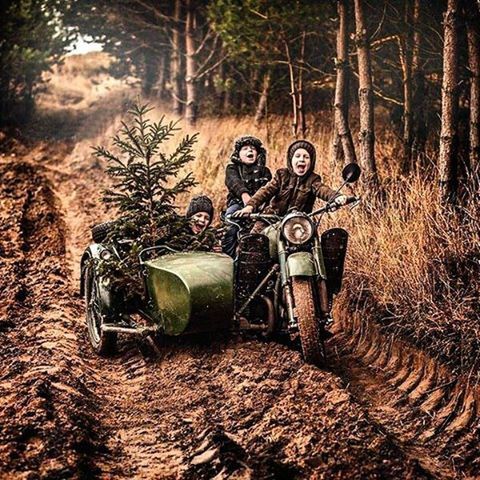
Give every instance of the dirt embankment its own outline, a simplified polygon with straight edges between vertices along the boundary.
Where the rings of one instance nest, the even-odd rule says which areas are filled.
[[[383,338],[352,317],[339,321],[337,334],[329,344],[331,368],[328,372],[305,364],[298,352],[289,346],[243,338],[170,341],[155,358],[145,358],[134,341],[121,342],[119,354],[111,359],[97,358],[87,343],[82,300],[78,296],[78,260],[89,239],[89,226],[109,217],[97,199],[105,181],[100,164],[92,162],[89,145],[105,140],[106,127],[124,107],[125,92],[119,85],[111,90],[101,90],[94,102],[80,107],[65,128],[75,136],[50,143],[39,142],[27,147],[15,158],[5,157],[0,164],[0,269],[0,327],[2,339],[0,354],[0,478],[272,478],[476,478],[479,471],[478,434],[478,395],[462,380],[452,380],[446,370],[423,354]]]

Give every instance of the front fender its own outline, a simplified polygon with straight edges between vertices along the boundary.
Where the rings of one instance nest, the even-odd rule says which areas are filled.
[[[286,264],[287,264],[288,277],[303,276],[317,276],[318,272],[314,258],[312,254],[308,252],[297,252],[288,256]]]

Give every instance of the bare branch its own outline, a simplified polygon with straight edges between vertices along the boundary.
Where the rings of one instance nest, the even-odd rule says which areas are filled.
[[[214,64],[210,67],[204,71],[197,75],[195,79],[198,80],[207,75],[221,65],[225,60],[229,58],[229,57],[228,53],[221,58]]]

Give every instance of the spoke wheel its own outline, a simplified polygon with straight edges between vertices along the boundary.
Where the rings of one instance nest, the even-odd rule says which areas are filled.
[[[116,332],[106,332],[102,331],[101,326],[103,322],[103,317],[100,309],[97,285],[97,280],[93,268],[89,266],[86,270],[84,276],[85,286],[84,290],[85,294],[86,318],[89,339],[93,349],[100,355],[105,356],[113,354],[116,350],[117,336]]]
[[[305,361],[319,366],[325,364],[325,352],[323,340],[321,334],[321,328],[317,319],[315,306],[313,285],[310,278],[292,277],[292,285],[295,308],[298,324],[300,340]]]

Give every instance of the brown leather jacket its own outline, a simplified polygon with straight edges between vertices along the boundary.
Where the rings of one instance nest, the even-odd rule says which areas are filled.
[[[282,168],[277,170],[272,180],[256,192],[247,205],[252,206],[256,212],[262,204],[270,201],[269,205],[263,210],[263,213],[271,213],[280,215],[284,215],[291,208],[307,213],[311,212],[316,199],[317,198],[327,201],[336,196],[335,191],[323,183],[321,177],[317,174],[311,171],[301,177],[297,176],[288,168]]]

